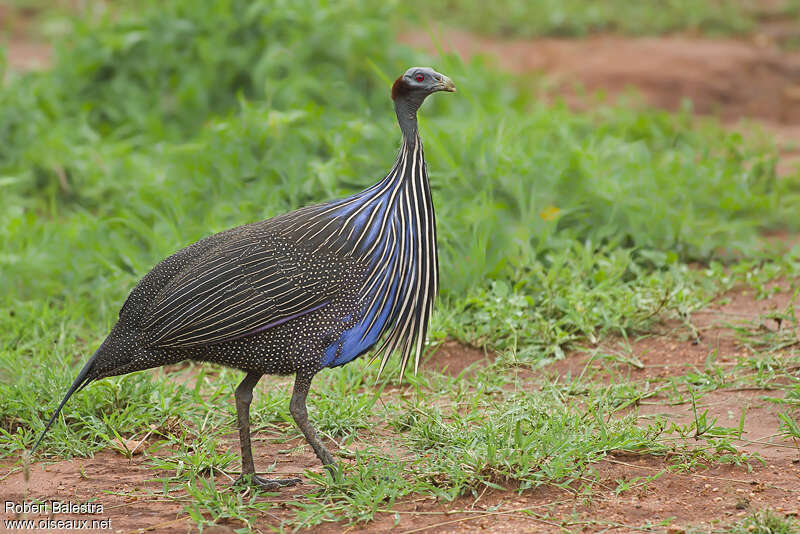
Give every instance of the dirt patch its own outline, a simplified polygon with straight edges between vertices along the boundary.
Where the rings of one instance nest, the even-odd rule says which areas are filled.
[[[710,350],[715,346],[730,346],[730,342],[735,342],[737,347],[729,356],[747,355],[763,351],[770,352],[790,350],[800,345],[800,329],[792,318],[800,316],[800,299],[795,298],[798,283],[776,282],[767,285],[764,290],[770,294],[758,299],[755,290],[746,288],[731,291],[719,298],[707,308],[692,313],[691,323]],[[718,355],[726,356],[722,351],[717,350]]]
[[[35,42],[18,39],[13,39],[4,43],[0,41],[0,46],[6,47],[6,55],[8,62],[8,69],[15,71],[20,71],[43,70],[49,66],[52,54],[52,50],[50,46]]]
[[[754,465],[752,469],[725,465],[690,473],[668,472],[669,463],[662,458],[631,456],[611,456],[591,467],[599,480],[590,493],[583,493],[579,482],[566,488],[544,487],[522,492],[488,489],[475,496],[462,497],[451,503],[412,498],[396,504],[392,513],[379,513],[371,523],[357,525],[323,524],[310,531],[328,534],[346,532],[371,533],[394,532],[403,533],[510,532],[563,532],[562,527],[587,532],[606,531],[609,527],[625,531],[662,521],[681,526],[705,526],[733,521],[756,510],[767,508],[788,514],[797,514],[800,509],[800,466],[790,460],[771,460],[764,466]],[[25,482],[22,472],[13,473],[0,484],[3,498],[18,502],[40,499],[102,504],[103,512],[97,518],[110,518],[113,532],[154,532],[181,533],[193,531],[192,523],[183,512],[184,505],[192,502],[184,490],[176,489],[171,493],[172,499],[157,495],[162,485],[153,478],[171,474],[150,469],[146,459],[125,460],[105,450],[93,458],[32,465],[29,482]],[[265,531],[278,526],[292,511],[281,503],[302,499],[314,487],[301,485],[260,498],[276,505],[256,526]],[[290,475],[296,474],[298,468],[317,469],[316,460],[310,450],[303,450],[284,460],[279,459],[275,472]],[[231,520],[207,529],[203,532],[228,533],[242,526]],[[272,461],[264,457],[287,445],[259,445],[259,465]],[[40,514],[13,514],[4,514],[3,519],[42,519]],[[218,474],[216,480],[221,492],[229,491],[227,478]],[[60,515],[59,519],[94,517],[83,515]]]
[[[9,70],[18,71],[40,70],[49,67],[52,55],[52,47],[31,35],[30,27],[36,16],[36,10],[15,8],[0,3],[0,47],[5,48],[5,55]]]
[[[103,504],[102,514],[59,514],[56,519],[110,519],[112,532],[136,532],[142,528],[156,532],[186,532],[192,524],[182,510],[191,500],[184,489],[179,487],[170,492],[170,498],[162,495],[162,483],[154,479],[174,476],[173,472],[152,469],[150,456],[134,456],[129,460],[114,452],[101,451],[92,458],[51,463],[40,461],[31,466],[28,482],[21,471],[14,472],[0,483],[0,492],[6,500],[22,503],[38,499]],[[310,448],[295,448],[300,443],[272,443],[261,440],[254,440],[254,452],[257,468],[275,464],[274,472],[263,475],[269,477],[301,476],[306,469],[320,470],[319,463]],[[284,489],[275,500],[292,500],[311,490],[312,486],[302,485]],[[220,492],[233,491],[230,487],[238,473],[218,473],[215,479]],[[42,514],[4,514],[2,519],[42,519]],[[222,525],[220,532],[233,532],[233,524],[230,529]]]
[[[573,351],[565,359],[554,362],[544,371],[558,376],[585,376],[607,381],[612,377],[617,381],[622,380],[637,381],[659,379],[681,375],[694,370],[702,371],[708,358],[712,356],[715,364],[733,366],[737,359],[749,354],[744,348],[736,344],[729,332],[718,331],[695,338],[690,330],[682,328],[677,322],[669,322],[677,330],[671,335],[651,335],[633,340],[610,339],[603,342],[596,348],[588,351]]]
[[[691,100],[695,112],[719,115],[728,120],[737,120],[743,117],[754,117],[781,123],[791,123],[800,120],[800,53],[788,53],[772,46],[765,46],[738,40],[715,40],[684,36],[635,38],[601,35],[578,40],[546,39],[499,41],[456,30],[445,30],[438,37],[440,42],[434,42],[430,34],[422,32],[407,33],[401,36],[402,41],[435,53],[440,44],[445,52],[454,52],[466,58],[479,54],[491,56],[503,68],[517,73],[542,72],[551,79],[560,94],[575,98],[574,85],[579,84],[591,92],[603,91],[613,98],[635,87],[649,105],[672,110],[679,109],[685,99]]]
[[[773,401],[783,398],[783,392],[753,388],[732,388],[712,392],[699,397],[693,406],[690,400],[679,403],[671,403],[666,395],[649,399],[641,403],[638,413],[645,421],[655,416],[667,418],[671,423],[686,427],[694,422],[695,412],[717,427],[731,429],[734,433],[734,442],[739,451],[752,455],[757,455],[769,464],[800,461],[800,448],[794,443],[781,437],[777,432],[780,424],[778,413],[787,409]],[[741,436],[737,433],[741,421]]]
[[[750,473],[745,467],[719,466],[693,473],[664,472],[665,464],[655,458],[611,457],[595,466],[598,474],[605,483],[606,489],[591,507],[593,515],[584,512],[586,517],[601,517],[604,522],[626,526],[652,524],[665,520],[672,526],[690,527],[709,527],[734,521],[755,510],[769,508],[781,512],[795,514],[800,506],[800,469],[791,461],[754,468]],[[647,477],[660,477],[645,486],[635,487]],[[630,490],[615,495],[624,485],[633,486]]]
[[[424,363],[425,369],[437,371],[452,376],[460,376],[466,369],[468,374],[473,370],[479,366],[485,366],[489,361],[489,355],[484,351],[458,343],[454,341],[446,341],[427,357]]]
[[[745,287],[734,289],[717,298],[705,308],[693,312],[687,321],[667,320],[660,327],[661,333],[626,340],[612,338],[605,340],[594,349],[571,352],[565,359],[554,362],[545,370],[559,376],[577,376],[585,372],[628,375],[630,380],[641,380],[681,375],[694,369],[702,370],[708,360],[715,365],[734,366],[738,360],[754,355],[754,346],[747,342],[748,331],[757,336],[760,332],[785,337],[784,354],[791,354],[792,347],[800,347],[800,331],[785,318],[793,312],[800,317],[800,299],[795,300],[796,282],[778,281],[765,285],[765,298],[757,298],[756,291]],[[797,343],[791,344],[795,338]]]
[[[399,520],[391,514],[383,514],[367,525],[348,528],[346,532],[371,534],[382,532],[447,534],[480,532],[514,533],[565,532],[632,532],[662,522],[675,526],[709,527],[726,521],[731,522],[757,510],[767,507],[789,514],[796,514],[800,508],[800,467],[791,463],[757,467],[751,472],[739,467],[722,466],[691,474],[668,472],[666,462],[660,458],[629,456],[612,456],[592,467],[601,482],[593,488],[591,495],[582,493],[580,484],[574,484],[566,488],[542,487],[524,492],[489,490],[474,496],[460,498],[452,503],[440,503],[424,500],[413,503],[402,503],[397,507]],[[340,525],[318,529],[325,534],[344,531]],[[642,483],[648,478],[654,478],[646,486]]]
[[[758,299],[754,290],[747,288],[734,289],[718,298],[708,307],[693,314],[689,322],[668,321],[663,326],[663,334],[628,340],[607,340],[597,349],[572,353],[565,360],[553,363],[546,371],[556,376],[582,376],[609,382],[647,382],[655,392],[660,385],[666,385],[658,395],[644,399],[626,413],[634,412],[643,426],[659,418],[667,422],[666,435],[695,435],[701,418],[717,430],[705,429],[721,438],[724,434],[738,451],[764,461],[767,466],[779,465],[796,466],[800,460],[799,444],[781,435],[780,413],[792,413],[792,407],[780,403],[785,391],[775,388],[782,379],[773,379],[763,387],[757,378],[757,359],[768,357],[778,361],[797,357],[800,335],[788,321],[777,322],[776,318],[800,311],[800,304],[794,300],[795,284],[788,281],[778,281],[766,285],[767,298]],[[786,343],[775,343],[776,350],[758,345],[760,339],[775,340],[779,334]],[[735,376],[731,372],[748,358],[753,358],[753,368],[739,368]],[[720,380],[721,388],[709,392],[705,386],[714,380]]]

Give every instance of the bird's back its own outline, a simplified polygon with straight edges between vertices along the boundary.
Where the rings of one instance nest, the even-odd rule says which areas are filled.
[[[206,238],[175,253],[161,262],[137,284],[120,311],[120,324],[136,332],[138,341],[148,348],[189,348],[225,342],[265,330],[324,307],[343,295],[353,292],[365,265],[365,258],[307,239],[297,239],[298,222],[323,206],[313,206],[270,219],[238,227]]]

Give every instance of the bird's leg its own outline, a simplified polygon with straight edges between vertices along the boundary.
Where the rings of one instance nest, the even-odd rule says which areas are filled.
[[[242,461],[242,473],[234,484],[252,485],[269,491],[280,487],[294,485],[301,482],[300,478],[278,479],[271,480],[262,478],[256,475],[252,453],[250,435],[249,409],[252,399],[252,390],[262,376],[260,373],[250,372],[245,377],[235,391],[235,395]]]
[[[309,422],[307,413],[306,400],[313,376],[298,372],[296,378],[293,393],[290,404],[290,412],[293,418],[318,457],[325,467],[333,474],[336,469],[336,464],[332,456],[320,440],[316,432]]]

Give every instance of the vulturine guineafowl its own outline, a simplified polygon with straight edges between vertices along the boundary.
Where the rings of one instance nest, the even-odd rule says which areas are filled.
[[[299,483],[299,479],[266,480],[256,476],[250,442],[249,410],[254,386],[264,374],[296,375],[289,411],[324,466],[335,466],[334,459],[318,437],[307,418],[306,399],[313,377],[323,368],[344,365],[381,343],[376,354],[382,354],[381,372],[392,352],[400,351],[403,370],[413,352],[417,369],[438,284],[438,268],[434,211],[417,121],[417,111],[427,96],[438,91],[455,92],[453,81],[429,68],[411,68],[394,82],[391,93],[402,136],[401,150],[391,171],[378,183],[349,197],[307,207],[274,218],[224,231],[193,244],[164,259],[135,286],[120,310],[119,319],[101,346],[83,367],[34,446],[33,453],[70,396],[94,380],[178,362],[187,359],[212,362],[244,370],[247,374],[235,392],[243,471],[239,479],[268,489]]]

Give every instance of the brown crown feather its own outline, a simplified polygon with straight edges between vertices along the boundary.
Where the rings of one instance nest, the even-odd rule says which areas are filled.
[[[402,76],[397,78],[393,84],[391,94],[391,98],[394,100],[399,97],[407,95],[410,92],[411,88]]]

